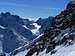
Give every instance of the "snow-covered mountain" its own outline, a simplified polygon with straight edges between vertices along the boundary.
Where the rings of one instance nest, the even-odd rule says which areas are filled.
[[[30,19],[25,19],[18,17],[20,16],[9,14],[11,13],[7,12],[5,13],[1,13],[0,16],[0,55],[2,55],[2,53],[9,53],[16,49],[22,47],[20,46],[25,46],[25,45],[30,43],[33,39],[37,38],[40,34],[42,34],[39,29],[41,29],[39,28],[43,29],[41,28],[43,24],[41,25],[40,25],[36,22],[28,20]],[[42,20],[41,22],[43,22]],[[46,22],[47,24],[47,21]]]
[[[74,1],[70,1],[72,2],[69,2],[65,10],[63,11],[58,15],[53,18],[53,22],[52,25],[48,26],[48,29],[45,30],[44,34],[41,35],[35,39],[30,43],[28,45],[21,47],[20,49],[14,50],[15,51],[11,52],[11,56],[75,56],[75,5]],[[24,48],[23,47],[26,49],[22,50]],[[40,22],[39,26],[41,24]],[[23,51],[18,51],[21,50]]]
[[[8,53],[8,52],[12,51],[22,45],[24,45],[28,43],[31,38],[33,38],[32,32],[29,30],[23,27],[22,25],[24,25],[24,23],[22,19],[18,16],[14,15],[12,15],[8,12],[6,13],[1,13],[0,16],[0,35],[1,35],[0,39],[3,39],[1,41],[2,43],[3,51]],[[30,38],[30,36],[31,36],[31,37]]]
[[[38,54],[40,55],[36,55],[37,53],[36,51],[32,56],[75,56],[75,44],[68,46],[64,46],[60,45],[62,46],[58,46],[53,50],[57,50],[55,51],[56,53],[52,55],[51,54],[51,52],[47,53],[46,54],[46,49],[43,51]],[[29,50],[24,50],[26,51],[21,52],[14,56],[25,56]]]

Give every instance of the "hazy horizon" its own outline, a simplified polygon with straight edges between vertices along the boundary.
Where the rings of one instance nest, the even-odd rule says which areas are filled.
[[[51,16],[54,16],[58,14],[60,12],[65,8],[67,3],[68,3],[68,0],[64,1],[66,0],[0,0],[0,12],[11,12],[9,13],[17,15],[23,18],[29,18],[37,20],[35,19],[40,17],[44,18]]]

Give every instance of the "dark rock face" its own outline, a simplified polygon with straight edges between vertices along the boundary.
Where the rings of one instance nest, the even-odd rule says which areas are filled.
[[[74,43],[75,43],[75,37],[74,39],[75,35],[75,3],[71,2],[67,5],[67,8],[59,14],[60,15],[55,16],[53,25],[48,27],[48,29],[47,29],[42,37],[43,38],[39,38],[41,39],[34,44],[36,45],[34,46],[33,46],[35,49],[35,46],[37,46],[37,47],[39,46],[40,47],[40,45],[39,44],[42,43],[43,43],[43,45],[41,44],[42,48],[45,49],[43,48],[44,46],[46,50],[47,48],[46,53],[49,53],[51,50],[51,55],[55,53],[57,51],[55,50],[54,50],[56,46],[61,45],[61,44],[64,45],[70,45]],[[30,52],[31,54],[32,50],[31,50],[27,53],[28,56]],[[42,19],[41,18],[36,22],[40,22]],[[38,23],[39,25],[43,23]],[[38,50],[36,50],[34,53],[38,51]],[[37,48],[39,49],[40,52],[40,49],[41,48]],[[37,45],[36,44],[37,42],[38,44]],[[33,54],[33,53],[32,52],[32,54]],[[33,48],[32,48],[32,49],[33,49]]]

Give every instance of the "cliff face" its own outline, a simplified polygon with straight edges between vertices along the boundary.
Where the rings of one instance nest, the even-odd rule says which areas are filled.
[[[58,46],[63,45],[63,46],[67,45],[67,46],[71,45],[75,43],[75,4],[73,0],[73,2],[71,1],[67,6],[65,10],[60,13],[59,15],[55,16],[54,21],[53,23],[55,23],[51,26],[47,28],[50,28],[46,30],[43,36],[41,36],[39,41],[36,42],[34,46],[31,47],[29,51],[26,55],[27,56],[31,56],[36,52],[38,53],[35,55],[37,55],[45,49],[46,49],[46,53],[52,52],[51,53],[51,55],[55,53],[57,51],[53,49],[57,48],[55,47]]]

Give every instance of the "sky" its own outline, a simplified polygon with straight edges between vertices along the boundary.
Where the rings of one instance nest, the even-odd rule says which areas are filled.
[[[0,0],[0,12],[10,12],[12,14],[17,15],[23,18],[28,18],[36,20],[36,18],[40,17],[45,18],[50,16],[54,16],[61,12],[63,10],[64,10],[68,2],[68,0]]]

